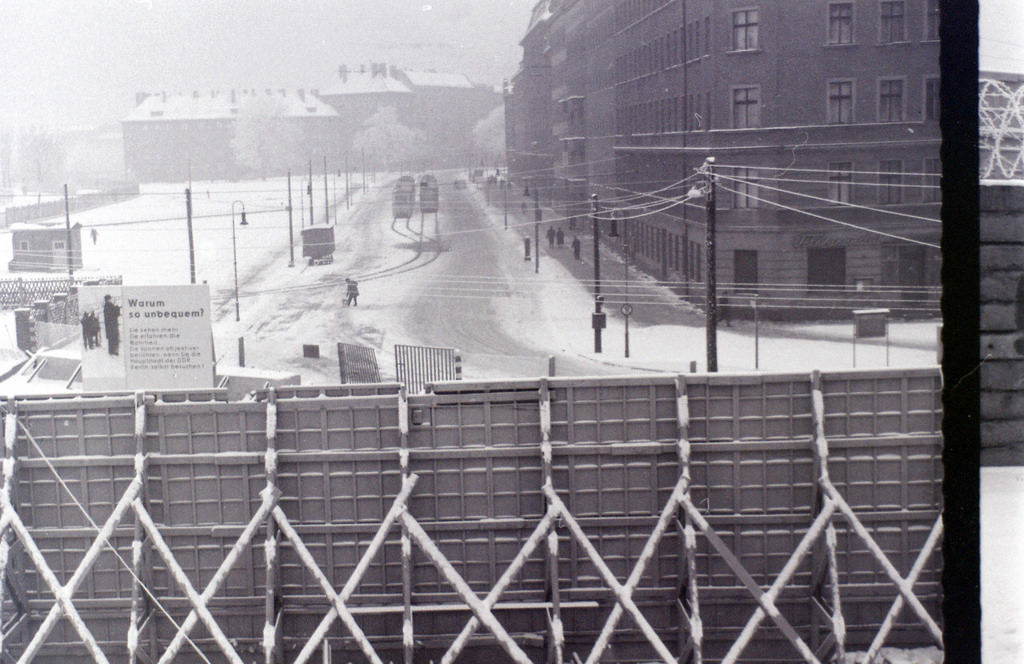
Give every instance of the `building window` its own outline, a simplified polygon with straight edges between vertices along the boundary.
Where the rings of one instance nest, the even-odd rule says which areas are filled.
[[[760,99],[759,88],[755,86],[732,88],[733,128],[746,128],[761,127],[759,103]]]
[[[879,162],[879,198],[878,196],[879,203],[885,203],[892,204],[902,202],[902,160],[883,160]]]
[[[932,77],[925,79],[924,110],[924,119],[930,121],[938,121],[940,112],[940,79]]]
[[[896,122],[903,121],[904,117],[903,104],[903,83],[902,79],[883,79],[879,81],[879,114],[878,118],[880,122]]]
[[[746,9],[733,12],[732,33],[732,51],[754,50],[758,49],[758,21],[759,13],[757,9]]]
[[[924,161],[924,175],[922,178],[922,202],[939,202],[941,199],[941,178],[942,166],[940,158],[926,158]]]
[[[845,247],[835,247],[831,248],[807,248],[807,285],[815,285],[840,286],[846,284],[846,254]]]
[[[832,124],[845,124],[853,122],[853,81],[847,80],[829,81],[828,86],[828,122]]]
[[[54,250],[65,250],[65,242],[62,240],[53,240],[52,246]]]
[[[19,249],[22,251],[28,251],[30,246],[29,242],[24,240],[23,240],[19,242]]]
[[[736,168],[733,173],[735,180],[731,182],[733,193],[732,207],[740,209],[747,209],[761,207],[758,199],[764,197],[758,184],[758,169],[744,168]]]
[[[842,162],[829,162],[828,168],[829,174],[828,176],[829,182],[828,198],[834,203],[852,203],[853,166],[852,162],[844,161]]]
[[[904,18],[904,2],[900,0],[891,1],[887,0],[883,0],[880,4],[880,43],[893,43],[905,41]]]
[[[929,41],[934,41],[939,39],[939,31],[940,17],[939,0],[926,0],[925,7],[925,19],[924,40]]]
[[[853,43],[853,4],[849,2],[833,3],[829,5],[827,44],[849,44]]]

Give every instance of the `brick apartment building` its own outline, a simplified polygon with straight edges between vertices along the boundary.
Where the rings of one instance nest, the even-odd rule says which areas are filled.
[[[704,197],[672,205],[704,177],[692,177],[707,157],[714,157],[717,200],[717,279],[722,290],[744,297],[756,294],[761,307],[811,316],[845,315],[850,307],[883,306],[921,315],[937,312],[939,273],[939,56],[937,0],[815,0],[806,2],[721,0],[540,0],[523,39],[523,62],[506,91],[509,161],[512,178],[532,178],[544,199],[562,214],[578,214],[591,192],[632,220],[616,244],[628,241],[637,264],[685,293],[699,294],[706,270]]]

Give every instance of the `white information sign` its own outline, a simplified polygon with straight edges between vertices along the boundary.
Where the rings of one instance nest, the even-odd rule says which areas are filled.
[[[79,289],[79,307],[83,350],[82,377],[84,390],[195,388],[213,386],[214,376],[209,290],[207,285],[180,285],[176,286],[87,286]]]

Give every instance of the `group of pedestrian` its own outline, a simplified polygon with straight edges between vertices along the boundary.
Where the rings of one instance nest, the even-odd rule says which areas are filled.
[[[80,320],[82,328],[83,344],[86,349],[91,349],[99,346],[99,339],[100,323],[95,313],[91,311],[86,311]]]
[[[109,355],[119,356],[119,332],[118,321],[121,307],[114,303],[111,295],[105,295],[103,307],[103,327],[107,340]],[[86,311],[81,317],[80,322],[82,327],[83,345],[87,350],[99,347],[100,343],[99,339],[100,323],[96,314],[92,311]]]

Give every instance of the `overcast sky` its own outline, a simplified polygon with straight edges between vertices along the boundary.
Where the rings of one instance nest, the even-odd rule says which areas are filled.
[[[338,65],[383,60],[405,67],[465,73],[477,82],[495,85],[513,74],[521,54],[518,45],[536,0],[0,0],[0,125],[41,124],[50,126],[89,125],[118,121],[133,108],[135,91],[183,91],[258,87],[321,87],[334,76]],[[1024,0],[981,0],[981,69],[1024,73]]]
[[[0,124],[90,125],[118,120],[132,110],[135,91],[183,91],[259,87],[320,87],[334,75],[339,65],[384,60],[408,68],[464,73],[476,82],[498,85],[514,73],[521,53],[517,44],[527,25],[534,0],[0,0]]]

